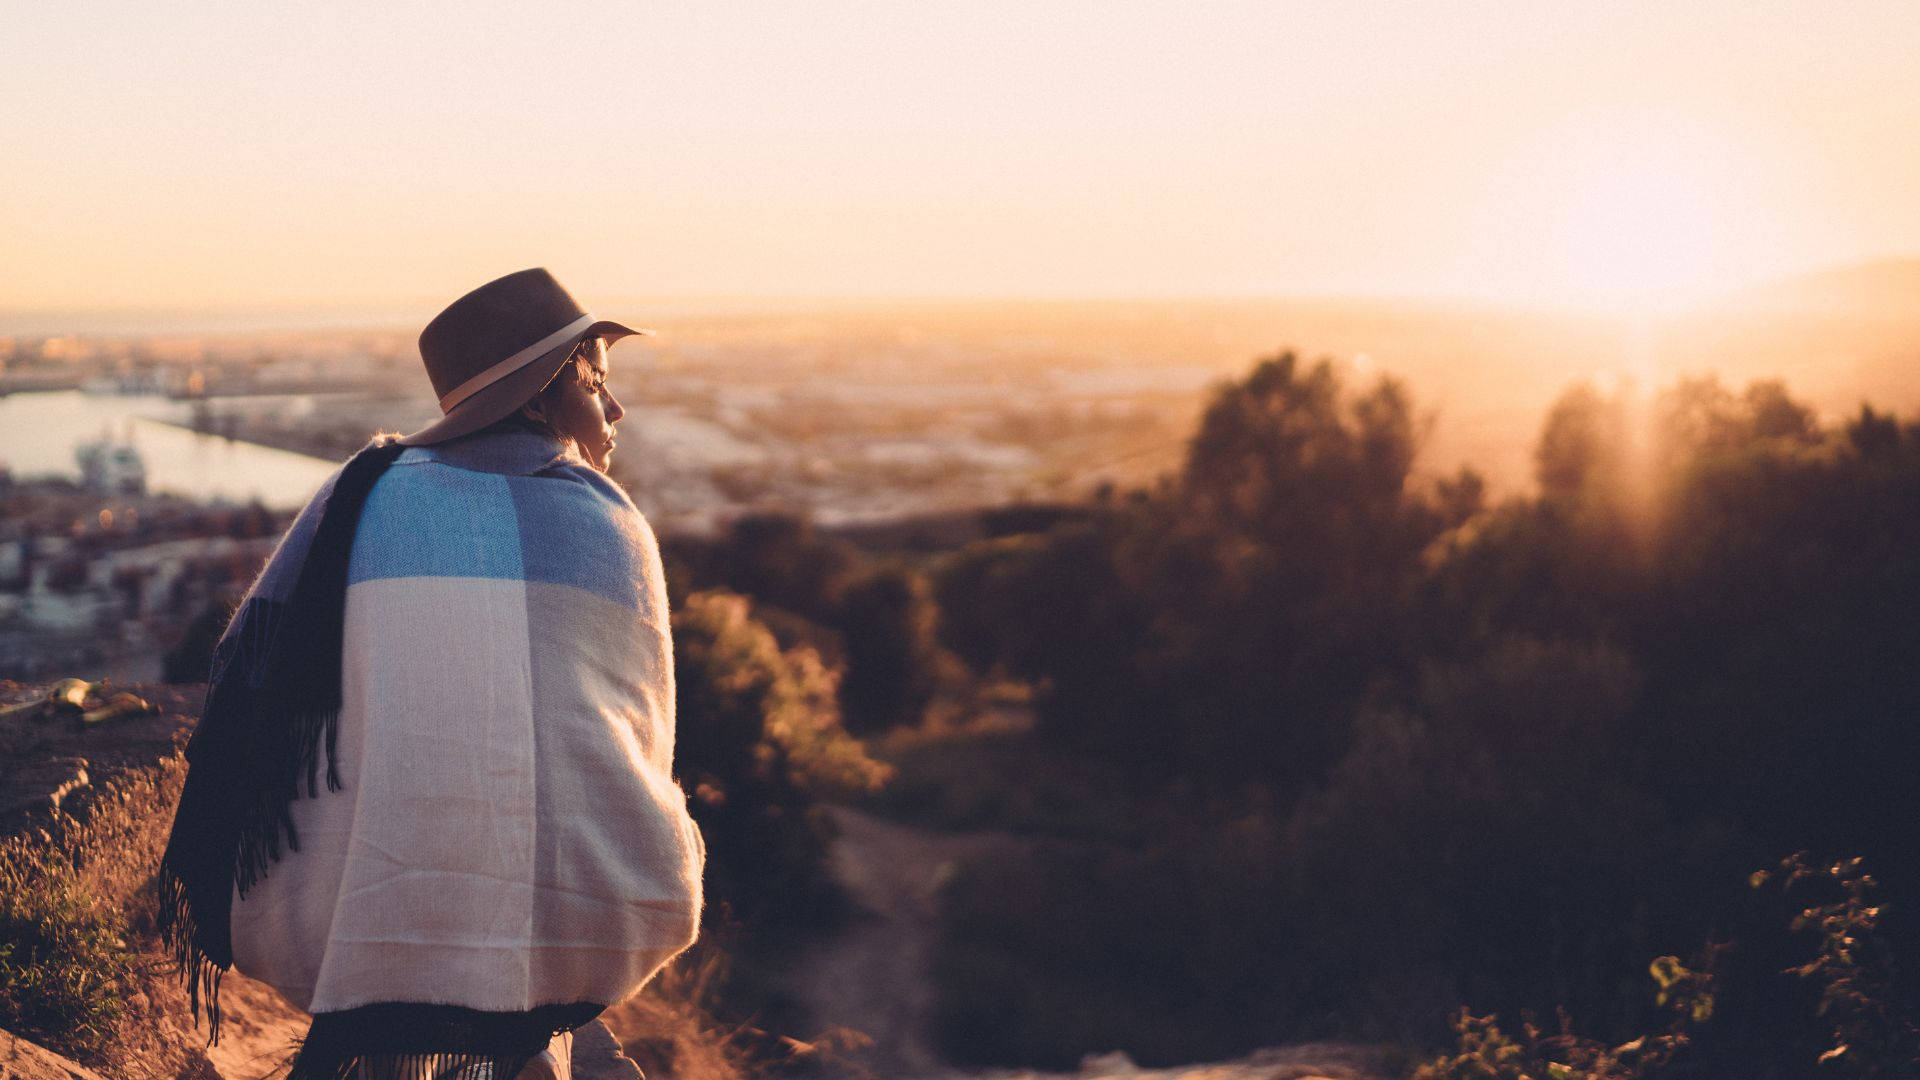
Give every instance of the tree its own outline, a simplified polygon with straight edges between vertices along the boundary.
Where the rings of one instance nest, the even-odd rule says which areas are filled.
[[[1536,480],[1545,499],[1569,503],[1585,502],[1613,505],[1621,498],[1627,455],[1626,411],[1620,396],[1605,397],[1589,384],[1581,384],[1563,393],[1550,409],[1534,452]]]
[[[734,522],[715,552],[715,582],[750,596],[760,603],[780,607],[822,624],[833,624],[843,589],[858,560],[857,552],[848,543],[820,535],[806,518],[786,514],[766,513],[749,515]]]
[[[1478,505],[1480,487],[1466,476],[1428,496],[1409,483],[1419,441],[1411,400],[1391,379],[1352,394],[1329,362],[1303,367],[1291,353],[1259,363],[1245,380],[1219,387],[1200,424],[1178,485],[1164,495],[1098,508],[1083,521],[1060,524],[1043,535],[1006,538],[972,546],[943,568],[940,592],[949,643],[977,665],[997,663],[1036,683],[1042,734],[1090,753],[1162,773],[1287,784],[1314,777],[1342,753],[1353,707],[1377,677],[1404,664],[1405,614],[1429,544]]]
[[[840,686],[840,703],[849,730],[864,735],[918,722],[934,692],[940,659],[934,628],[937,612],[924,574],[900,565],[884,565],[854,579],[843,592],[839,618],[846,655],[846,671]]]

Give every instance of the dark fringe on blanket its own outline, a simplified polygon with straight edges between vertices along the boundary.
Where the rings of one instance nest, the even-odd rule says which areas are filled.
[[[287,1080],[419,1080],[429,1077],[457,1077],[461,1080],[510,1080],[545,1049],[554,1035],[588,1024],[603,1011],[603,1005],[588,1003],[544,1005],[525,1012],[488,1012],[455,1006],[416,1004],[373,1004],[339,1012],[317,1014],[293,1064]]]
[[[200,938],[195,917],[196,907],[188,902],[186,882],[163,861],[158,873],[156,885],[159,901],[156,922],[160,935],[185,982],[192,1014],[198,1020],[204,1003],[210,1030],[209,1044],[217,1043],[221,1016],[219,1008],[219,987],[222,975],[231,961],[229,949],[224,960],[217,960],[197,944]]]
[[[387,1055],[349,1058],[320,1065],[296,1062],[287,1076],[287,1080],[513,1080],[538,1053],[523,1056],[503,1057],[453,1054]]]
[[[183,972],[197,1022],[204,1002],[212,1043],[218,1040],[220,973],[233,964],[229,920],[233,890],[246,893],[286,851],[299,850],[290,808],[304,786],[309,797],[317,797],[323,745],[328,791],[341,789],[336,761],[345,593],[352,541],[362,508],[374,484],[404,448],[391,437],[364,449],[346,464],[329,495],[290,596],[283,600],[255,597],[246,603],[216,649],[205,709],[186,752],[189,768],[159,873],[159,929]]]

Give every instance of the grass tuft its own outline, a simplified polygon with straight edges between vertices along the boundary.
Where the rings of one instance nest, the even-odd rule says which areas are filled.
[[[134,773],[100,786],[86,801],[83,818],[57,811],[45,828],[0,840],[0,1027],[70,1056],[96,1062],[119,1042],[141,959],[128,939],[151,922],[152,900],[143,894],[164,843],[167,825],[185,767],[177,756],[155,768]]]

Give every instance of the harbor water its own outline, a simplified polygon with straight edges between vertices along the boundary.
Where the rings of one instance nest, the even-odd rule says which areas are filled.
[[[162,397],[71,390],[0,395],[0,464],[18,480],[51,477],[81,479],[76,449],[104,439],[132,445],[145,464],[147,492],[179,495],[199,500],[243,503],[256,500],[273,509],[302,506],[339,463],[190,430],[191,404]]]

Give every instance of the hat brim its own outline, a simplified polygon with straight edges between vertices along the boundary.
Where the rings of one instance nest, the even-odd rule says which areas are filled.
[[[469,434],[509,415],[545,387],[562,368],[574,349],[583,341],[596,336],[605,338],[609,344],[629,336],[652,336],[653,330],[631,328],[610,320],[599,320],[550,350],[535,357],[522,366],[468,397],[440,419],[398,440],[402,445],[419,446],[436,444]]]

